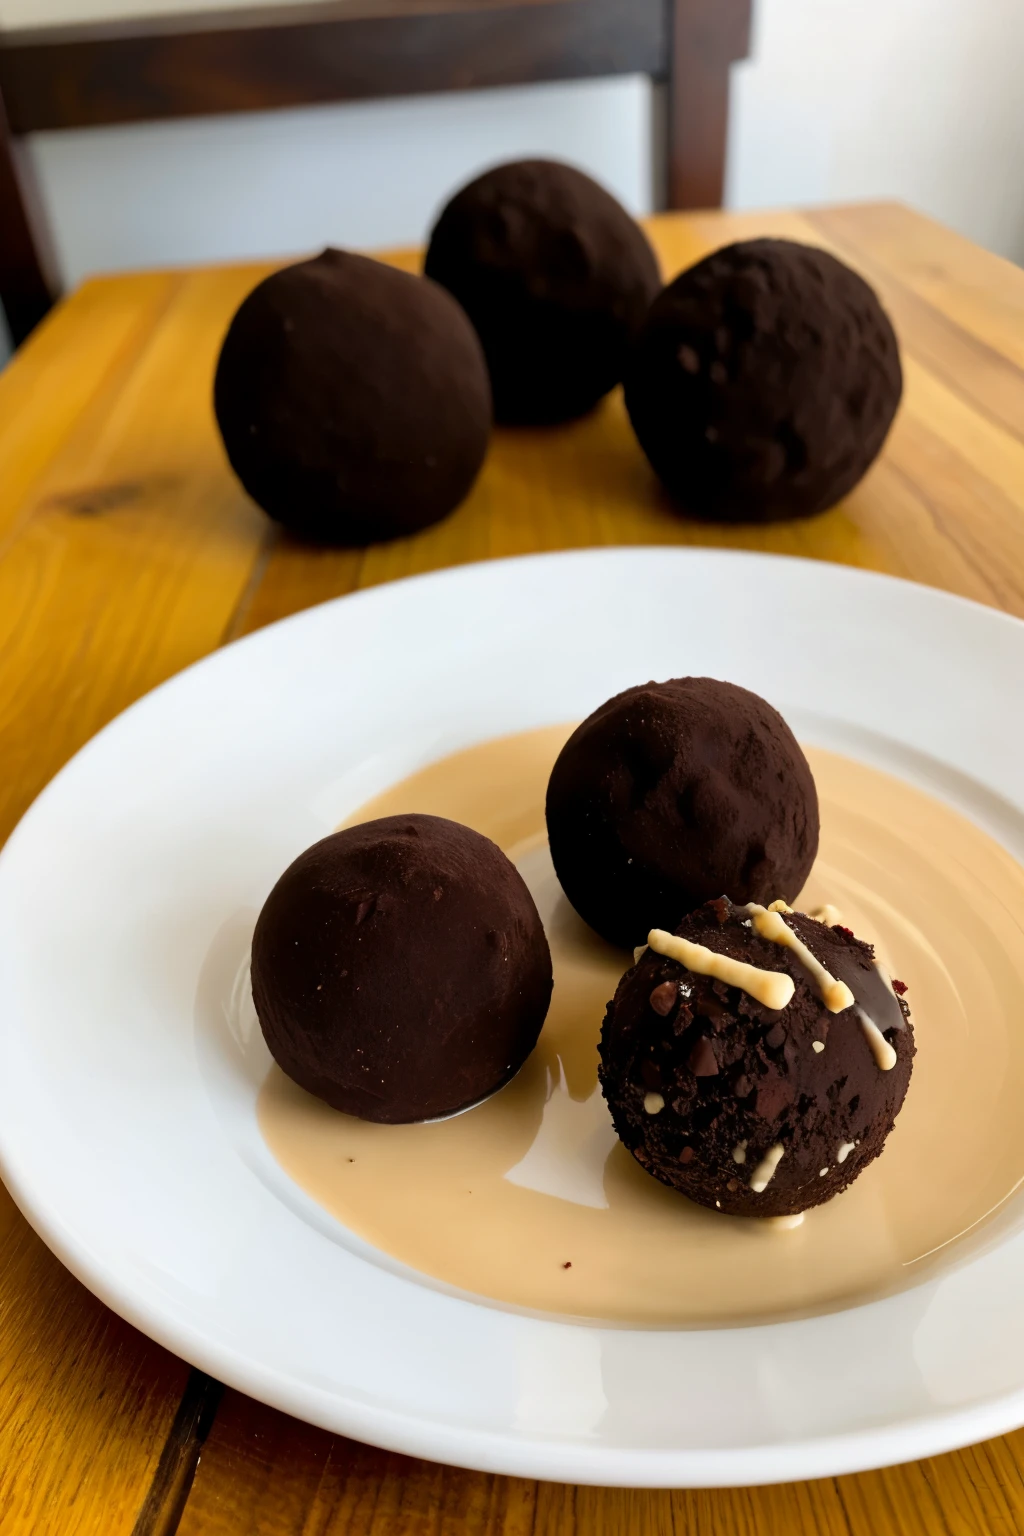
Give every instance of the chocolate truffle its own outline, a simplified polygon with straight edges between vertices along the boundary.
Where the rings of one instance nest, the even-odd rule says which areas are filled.
[[[817,796],[809,765],[783,718],[764,699],[738,686],[708,678],[683,678],[631,688],[609,700],[576,729],[557,759],[548,784],[546,814],[553,864],[566,896],[583,919],[609,941],[629,948],[644,941],[651,926],[671,928],[696,906],[724,892],[739,902],[797,897],[817,852],[819,825]]]
[[[250,293],[232,319],[218,360],[214,388],[215,412],[229,460],[246,490],[270,516],[306,537],[334,544],[357,545],[413,533],[445,516],[466,496],[484,460],[491,424],[491,403],[486,367],[477,337],[459,306],[440,286],[358,255],[330,250],[271,275]]]
[[[567,165],[542,159],[503,164],[468,184],[446,205],[431,235],[425,272],[452,292],[466,310],[481,339],[490,372],[497,420],[509,423],[552,423],[583,415],[621,379],[629,345],[661,284],[656,259],[641,229],[613,197],[589,177]]]
[[[764,913],[752,919],[773,933],[772,918],[804,946],[803,956],[750,926],[752,914],[722,898],[689,915],[675,931],[686,942],[687,964],[648,948],[620,982],[602,1028],[600,1079],[618,1135],[639,1163],[655,1177],[703,1205],[744,1216],[792,1216],[827,1200],[846,1188],[881,1151],[907,1092],[915,1049],[909,1009],[874,962],[872,948],[843,927],[829,927],[797,912]],[[717,967],[724,958],[765,974],[778,992],[768,1007],[747,989],[760,984],[741,972],[742,986],[702,973],[709,953]],[[833,1012],[822,997],[829,983],[846,983],[846,993],[831,997]],[[808,954],[828,973],[827,982],[806,963]],[[670,949],[672,936],[654,933],[651,941]]]
[[[632,424],[651,465],[684,511],[702,519],[761,522],[813,515],[835,504],[859,482],[883,444],[901,397],[902,377],[895,331],[872,289],[859,275],[825,251],[790,241],[763,239],[737,243],[713,253],[673,281],[654,302],[625,372],[625,398]]]
[[[550,952],[536,907],[516,868],[493,842],[463,825],[435,816],[409,815],[368,821],[325,838],[302,853],[277,881],[260,913],[252,943],[252,987],[255,1006],[268,1047],[282,1069],[299,1085],[341,1111],[369,1120],[399,1124],[450,1115],[487,1097],[516,1074],[537,1041],[553,989]]]

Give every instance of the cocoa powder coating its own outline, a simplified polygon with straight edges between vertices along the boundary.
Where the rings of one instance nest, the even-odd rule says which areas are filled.
[[[692,909],[724,892],[738,902],[796,898],[817,853],[819,822],[817,796],[809,765],[785,721],[763,698],[739,686],[709,678],[682,678],[631,688],[607,701],[575,730],[558,757],[548,783],[546,813],[552,860],[565,894],[582,918],[609,941],[629,948],[645,941],[652,926],[671,930]]]
[[[786,240],[759,239],[724,247],[681,274],[656,298],[634,348],[624,377],[626,404],[635,432],[652,466],[682,510],[695,517],[719,521],[762,522],[813,515],[835,504],[858,483],[882,447],[901,397],[902,375],[895,331],[873,290],[857,273],[823,250]]]
[[[214,387],[215,413],[231,465],[249,494],[270,516],[303,536],[332,544],[361,545],[412,533],[446,516],[466,497],[481,467],[489,440],[492,416],[489,382],[480,343],[461,308],[442,287],[363,256],[328,249],[319,256],[274,273],[248,295],[231,321],[218,361]]]
[[[661,284],[657,261],[644,233],[617,200],[586,175],[563,163],[528,159],[499,166],[466,185],[445,207],[432,233],[425,265],[426,273],[451,291],[463,306],[480,336],[490,372],[497,420],[509,423],[551,423],[574,418],[591,409],[622,377],[628,348]]]
[[[425,814],[381,818],[335,833],[310,847],[287,869],[268,896],[257,922],[252,945],[252,993],[265,1039],[278,1064],[299,1085],[349,1115],[390,1123],[419,1121],[454,1113],[486,1097],[515,1075],[537,1041],[553,990],[551,959],[539,914],[515,867],[492,841],[458,823]]]

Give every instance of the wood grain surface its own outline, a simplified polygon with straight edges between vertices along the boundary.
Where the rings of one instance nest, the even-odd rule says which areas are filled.
[[[409,574],[460,562],[537,550],[620,543],[725,544],[834,560],[909,576],[1024,615],[1024,273],[899,206],[872,205],[802,214],[670,216],[651,222],[666,276],[733,237],[773,233],[827,245],[877,286],[900,331],[906,374],[905,400],[882,458],[844,504],[809,522],[727,530],[682,521],[667,503],[634,441],[617,394],[585,420],[560,429],[499,431],[474,492],[447,522],[409,539],[356,552],[309,549],[270,527],[233,481],[217,439],[209,400],[213,361],[230,314],[265,266],[137,275],[89,282],[52,314],[0,380],[0,839],[60,765],[108,719],[150,687],[226,641],[319,600]],[[367,1536],[790,1536],[1016,1536],[1024,1531],[1024,1435],[1016,1434],[960,1453],[878,1473],[766,1489],[651,1493],[569,1488],[459,1471],[393,1456],[317,1431],[211,1383],[116,1319],[63,1270],[0,1189],[0,1530],[6,1533],[150,1533]]]

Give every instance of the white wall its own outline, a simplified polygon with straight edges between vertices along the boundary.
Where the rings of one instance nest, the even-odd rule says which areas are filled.
[[[602,179],[635,214],[651,207],[650,87],[646,79],[627,78],[543,85],[101,129],[35,135],[31,151],[52,218],[59,260],[68,283],[100,269],[302,252],[329,243],[367,247],[422,241],[445,198],[461,183],[495,161],[540,153],[568,159]]]
[[[570,159],[603,180],[635,214],[652,206],[651,87],[639,78],[584,82],[36,136],[30,148],[52,217],[59,258],[69,285],[91,270],[307,251],[329,242],[369,247],[421,241],[447,193],[495,160],[537,153]],[[1024,262],[1024,0],[755,0],[754,55],[734,72],[727,197],[732,206],[748,207],[898,196],[1003,254]],[[18,4],[40,19],[47,5],[165,7],[171,0],[0,0],[0,21],[13,22]]]
[[[901,198],[1009,258],[1024,262],[1024,3],[1020,0],[755,0],[754,57],[734,70],[727,196],[734,206],[747,207],[861,199],[880,196]]]

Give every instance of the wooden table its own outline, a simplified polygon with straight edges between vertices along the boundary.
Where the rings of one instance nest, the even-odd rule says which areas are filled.
[[[56,310],[0,379],[0,838],[64,761],[118,711],[166,677],[233,638],[312,603],[413,572],[505,554],[622,542],[726,544],[846,562],[927,582],[1024,615],[1024,272],[897,205],[867,205],[810,214],[666,216],[651,223],[667,275],[732,237],[779,233],[831,247],[876,284],[896,324],[904,350],[906,398],[882,459],[844,505],[812,521],[733,530],[694,525],[672,515],[630,433],[617,395],[586,420],[559,430],[500,432],[472,496],[448,521],[413,538],[359,552],[308,550],[272,529],[230,475],[214,429],[209,395],[215,354],[232,309],[266,269],[252,266],[92,280]],[[37,1536],[257,1533],[261,1536],[690,1536],[1001,1536],[1024,1532],[1024,1432],[941,1458],[877,1473],[757,1490],[638,1492],[579,1489],[458,1471],[379,1452],[308,1427],[210,1382],[121,1322],[70,1277],[35,1236],[0,1186],[0,1530]]]

